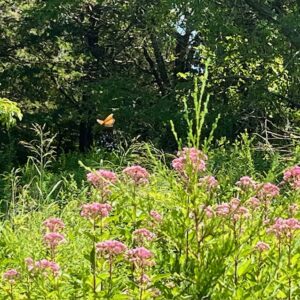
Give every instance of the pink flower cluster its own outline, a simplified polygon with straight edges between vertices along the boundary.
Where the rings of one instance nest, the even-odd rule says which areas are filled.
[[[265,184],[261,184],[258,188],[258,195],[257,193],[258,198],[265,199],[271,199],[279,195],[280,191],[280,189],[275,185],[271,183],[263,183]]]
[[[153,210],[150,211],[150,216],[157,222],[161,222],[163,218],[162,217],[157,211]]]
[[[150,175],[146,169],[138,165],[134,165],[126,168],[123,170],[123,174],[124,174],[133,181],[136,185],[141,184],[145,184],[149,182],[149,179]]]
[[[246,204],[250,206],[253,209],[260,207],[261,203],[261,202],[258,198],[254,197],[252,197],[248,200],[247,200]]]
[[[97,252],[101,252],[109,255],[110,256],[118,255],[124,252],[127,248],[123,243],[115,240],[105,240],[107,241],[100,242],[96,244],[96,248]]]
[[[206,206],[207,205],[201,205],[200,208],[203,212],[204,211],[205,214],[207,218],[212,218],[215,214],[214,210],[213,209],[210,205]]]
[[[16,279],[20,276],[20,274],[17,270],[13,269],[10,269],[5,272],[4,272],[3,276],[3,280],[8,282],[10,285],[11,283],[11,285],[16,283]]]
[[[243,189],[255,189],[256,187],[256,183],[251,177],[247,176],[244,176],[240,178],[236,183],[237,186]]]
[[[142,267],[148,266],[152,266],[154,265],[154,261],[152,260],[153,256],[153,253],[149,250],[143,247],[138,247],[128,251],[127,254],[129,261],[134,263],[135,265],[144,268]]]
[[[289,182],[293,189],[297,190],[300,189],[300,166],[296,165],[296,166],[291,167],[284,172],[284,178],[283,176],[284,181]]]
[[[64,235],[57,232],[49,232],[51,233],[46,233],[43,238],[43,239],[45,243],[49,248],[53,250],[60,244],[66,242]]]
[[[46,233],[43,238],[44,242],[53,252],[57,246],[62,243],[66,242],[64,235],[58,232],[58,231],[62,230],[65,226],[65,225],[61,219],[57,218],[49,218],[43,222],[43,225],[51,232]]]
[[[98,218],[103,218],[108,216],[112,208],[109,204],[105,203],[99,203],[95,202],[95,203],[84,204],[82,207],[81,214],[81,216],[90,219],[95,220]]]
[[[92,183],[95,187],[103,190],[107,189],[108,186],[116,182],[117,180],[117,176],[114,172],[100,169],[101,170],[94,171],[87,174],[87,181]]]
[[[208,191],[210,191],[217,188],[219,185],[219,184],[215,177],[210,175],[206,176],[205,176],[199,179],[199,186],[203,187]]]
[[[264,242],[260,241],[256,244],[255,249],[261,252],[269,250],[270,248],[269,244],[268,244]]]
[[[148,275],[147,274],[143,274],[140,279],[140,283],[142,284],[146,284],[150,282],[151,281]]]
[[[215,209],[217,215],[220,216],[228,216],[230,214],[231,210],[230,204],[228,203],[222,203],[218,205],[217,205]]]
[[[151,241],[156,237],[156,235],[147,229],[145,228],[140,228],[142,229],[138,229],[133,232],[134,237],[135,235],[135,239],[136,239],[143,242],[144,240]]]
[[[173,160],[172,163],[172,167],[182,175],[186,175],[186,171],[190,166],[194,172],[200,172],[205,170],[206,169],[206,165],[205,161],[207,160],[207,156],[201,151],[195,148],[188,148],[186,147],[182,149],[184,150],[178,152],[177,155],[178,157]]]
[[[25,261],[26,265],[27,263],[28,271],[36,273],[41,272],[44,276],[48,276],[50,274],[48,273],[55,275],[53,276],[58,276],[59,274],[60,269],[59,265],[52,261],[51,261],[44,259],[40,260],[35,262],[32,258],[29,258],[25,259]]]
[[[43,222],[43,225],[51,232],[55,232],[59,231],[65,227],[65,225],[61,219],[57,218],[49,218]]]
[[[294,218],[282,219],[284,218],[277,218],[274,224],[269,228],[267,230],[268,233],[272,233],[276,235],[277,238],[285,238],[283,237],[291,238],[296,230],[300,229],[300,221]]]
[[[215,208],[215,212],[217,216],[227,217],[231,217],[235,222],[241,218],[246,218],[250,217],[250,214],[247,208],[241,205],[240,200],[236,198],[234,198],[228,203],[222,203],[216,206]]]

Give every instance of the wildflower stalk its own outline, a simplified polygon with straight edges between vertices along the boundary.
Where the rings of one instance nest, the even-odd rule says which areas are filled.
[[[258,299],[264,299],[263,290],[261,287],[262,285],[261,278],[262,262],[263,264],[262,258],[262,254],[260,250],[258,253],[257,273],[256,276],[256,281],[258,285],[260,288],[260,298]]]
[[[10,284],[10,286],[9,295],[11,300],[14,300],[13,291],[13,284]]]
[[[186,221],[187,225],[186,226],[186,249],[185,253],[186,251],[185,265],[187,266],[189,258],[189,224],[190,208],[190,198],[191,197],[187,196],[187,208]]]
[[[59,286],[59,282],[58,278],[55,278],[55,288],[57,292],[57,295],[58,299],[61,299]]]
[[[137,207],[136,202],[136,186],[134,183],[133,187],[132,202],[132,214],[133,226],[133,230],[135,230],[136,224]]]
[[[234,283],[237,287],[238,283],[238,267],[239,257],[237,253],[234,257]],[[235,249],[238,249],[239,245],[238,244],[238,236],[237,232],[236,223],[234,220],[233,235],[234,239],[234,243]]]
[[[26,293],[27,299],[30,300],[31,298],[31,290],[30,277],[28,273],[27,278],[27,280],[26,291],[27,289]]]
[[[291,300],[292,298],[292,286],[291,269],[292,269],[291,262],[292,244],[292,236],[289,236],[288,241],[288,251],[287,255],[288,261],[288,300]]]
[[[113,266],[113,258],[111,254],[109,257],[109,287],[108,298],[111,294],[112,290],[112,282]]]
[[[200,259],[200,250],[201,240],[199,234],[199,223],[197,211],[195,209],[194,213],[195,223],[195,231],[197,243],[197,256],[199,262]]]
[[[140,294],[139,299],[142,300],[143,296],[143,282],[144,272],[144,268],[141,269],[140,284]]]
[[[92,259],[92,264],[93,282],[93,288],[94,298],[96,295],[96,221],[97,220],[93,219],[93,240]]]
[[[103,231],[103,219],[104,218],[100,217],[100,237],[102,237]],[[96,240],[94,243],[95,250],[94,252],[95,258],[95,268],[96,266]],[[104,290],[103,289],[103,283],[101,280],[100,285],[100,291]],[[103,268],[103,265],[101,265],[101,272]],[[100,252],[100,256],[102,255]]]
[[[277,268],[278,270],[280,266],[281,256],[281,251],[282,253],[281,248],[281,240],[279,237],[278,244],[278,263]],[[277,278],[278,280],[278,275]]]

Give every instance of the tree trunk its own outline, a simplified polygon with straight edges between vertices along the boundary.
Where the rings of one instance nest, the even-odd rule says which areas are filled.
[[[79,148],[80,152],[84,152],[88,151],[91,147],[93,142],[92,129],[92,127],[90,123],[86,121],[81,121],[79,127]]]

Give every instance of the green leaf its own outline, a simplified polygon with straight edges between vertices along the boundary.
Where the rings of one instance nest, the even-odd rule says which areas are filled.
[[[251,264],[251,260],[246,260],[240,264],[238,268],[238,276],[242,276],[248,272],[251,268],[249,268]]]

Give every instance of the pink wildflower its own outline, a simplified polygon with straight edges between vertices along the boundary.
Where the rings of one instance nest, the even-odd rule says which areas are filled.
[[[184,171],[186,160],[184,157],[178,157],[180,158],[175,158],[172,162],[172,167],[177,171],[181,173],[184,172]]]
[[[152,261],[153,255],[153,253],[149,250],[143,247],[139,247],[129,250],[127,253],[130,262],[136,263],[135,264],[140,267],[151,266],[155,263]]]
[[[284,172],[284,181],[289,182],[293,188],[294,190],[300,189],[300,166],[296,165],[296,166],[291,167]]]
[[[64,235],[61,234],[56,232],[49,232],[51,233],[46,233],[43,238],[44,241],[49,248],[54,249],[60,244],[65,242],[66,241]]]
[[[112,209],[110,205],[106,203],[99,203],[95,202],[95,203],[84,204],[82,207],[81,214],[81,216],[86,218],[96,220],[94,219],[100,218],[107,217]]]
[[[138,229],[133,232],[133,236],[134,235],[136,239],[143,241],[144,239],[148,241],[151,241],[156,237],[154,233],[150,232],[149,230],[145,228],[140,228],[142,229]]]
[[[25,259],[25,264],[27,265],[28,269],[28,271],[32,271],[34,268],[34,260],[30,257],[29,257]]]
[[[244,176],[240,178],[239,181],[236,182],[236,185],[243,189],[252,189],[256,187],[256,183],[251,177],[247,176]]]
[[[5,272],[4,272],[3,276],[3,280],[4,280],[10,283],[11,285],[16,283],[16,279],[20,276],[20,274],[17,270],[13,269],[10,269]]]
[[[128,177],[136,184],[143,184],[148,183],[150,174],[148,172],[146,169],[138,165],[133,165],[135,166],[128,167],[123,170],[123,173]]]
[[[241,206],[237,208],[233,214],[233,219],[236,220],[240,219],[241,217],[246,218],[250,217],[250,214],[247,208],[243,206]]]
[[[261,203],[259,199],[255,197],[251,197],[246,203],[252,208],[255,209],[253,208],[258,208],[261,204]]]
[[[297,230],[300,229],[300,221],[296,219],[292,218],[286,219],[281,218],[277,218],[274,224],[268,229],[267,230],[268,233],[272,233],[276,235],[277,238],[290,237],[292,237],[293,233]]]
[[[28,271],[33,272],[42,272],[43,275],[47,277],[48,273],[52,273],[54,276],[58,276],[59,274],[60,269],[59,265],[52,261],[51,261],[44,259],[34,262],[35,261],[31,258],[26,258],[25,261],[27,265],[28,269]]]
[[[87,181],[90,182],[97,188],[107,191],[108,186],[116,182],[117,180],[117,176],[114,172],[106,170],[100,170],[94,171],[87,174]]]
[[[284,180],[287,181],[291,179],[292,178],[299,178],[300,180],[300,166],[296,165],[296,166],[291,167],[284,172]]]
[[[258,196],[261,198],[265,199],[269,198],[273,198],[279,195],[280,191],[280,189],[275,185],[271,183],[264,183],[259,187]]]
[[[123,243],[115,240],[105,240],[107,241],[100,242],[96,244],[96,248],[97,252],[101,252],[111,255],[109,256],[118,255],[124,252],[127,248]]]
[[[191,147],[193,148],[184,147],[182,151],[179,151],[177,155],[180,156],[188,156],[192,163],[196,163],[200,160],[199,159],[206,161],[208,159],[207,155],[205,155],[202,151],[197,149],[198,148]]]
[[[270,248],[269,244],[268,244],[264,242],[260,241],[256,244],[255,249],[256,249],[261,252],[269,250]]]
[[[153,210],[151,210],[150,213],[150,215],[155,221],[160,222],[161,222],[163,218],[162,217],[157,211]]]
[[[240,200],[236,198],[234,198],[228,203],[224,203],[217,205],[215,210],[217,216],[222,216],[224,217],[231,216],[232,220],[236,221],[243,217],[244,218],[248,218],[250,215],[248,210],[246,207],[242,206]]]
[[[185,173],[186,169],[190,166],[192,167],[193,171],[200,172],[205,170],[206,169],[206,165],[205,161],[207,160],[207,156],[201,151],[195,148],[188,148],[186,147],[182,149],[184,150],[178,152],[177,155],[178,157],[173,160],[172,163],[172,167],[177,171],[183,175],[185,175]]]
[[[214,215],[215,214],[212,207],[210,205],[206,206],[207,205],[201,205],[200,208],[203,212],[204,211],[205,214],[207,218],[212,218]]]
[[[237,209],[239,207],[241,203],[239,199],[237,198],[232,198],[229,204],[230,204],[230,208],[232,212],[233,211]]]
[[[150,282],[150,279],[148,275],[144,274],[143,274],[140,279],[140,283],[142,284],[146,284]]]
[[[51,232],[56,232],[64,228],[65,226],[65,225],[61,219],[57,218],[49,218],[43,222],[43,225]]]
[[[216,177],[212,176],[208,175],[208,176],[203,177],[199,179],[199,186],[204,187],[209,191],[210,191],[218,187],[219,183],[218,182],[215,178]]]
[[[217,217],[218,216],[228,216],[230,213],[230,205],[227,203],[223,203],[218,205],[217,206],[215,210],[216,210]]]

